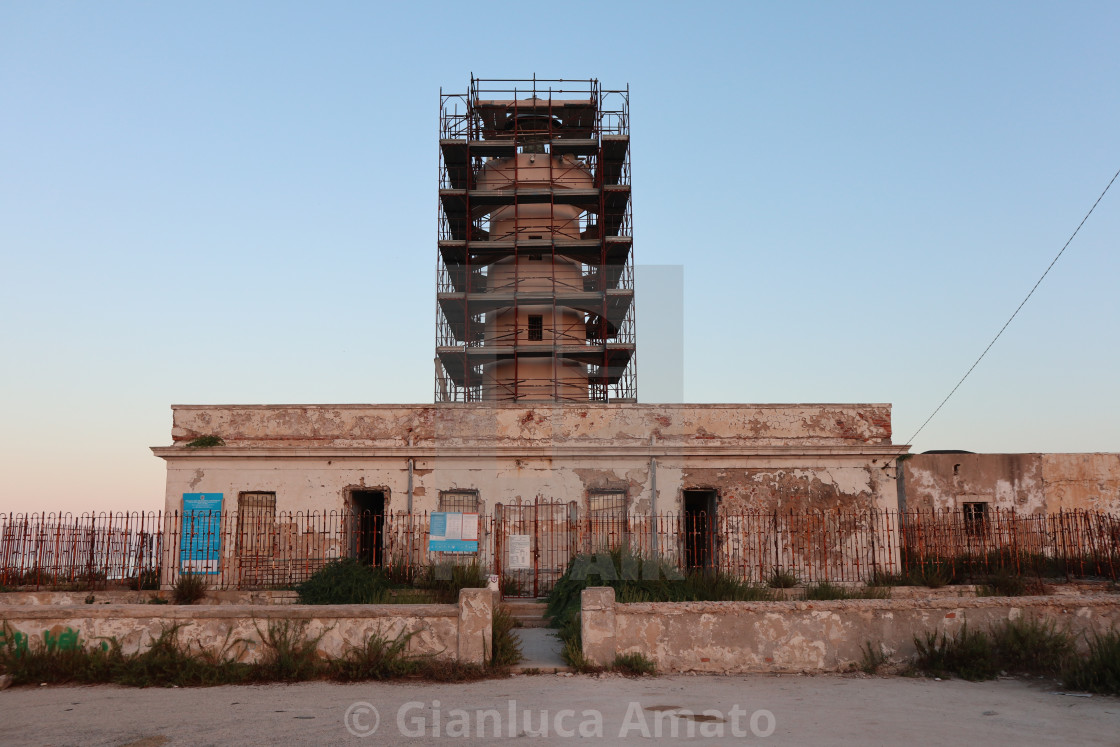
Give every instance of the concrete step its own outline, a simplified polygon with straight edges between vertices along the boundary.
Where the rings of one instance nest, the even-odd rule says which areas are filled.
[[[544,603],[532,600],[511,600],[501,603],[506,607],[517,622],[519,628],[549,628],[549,622],[545,615],[546,606]]]

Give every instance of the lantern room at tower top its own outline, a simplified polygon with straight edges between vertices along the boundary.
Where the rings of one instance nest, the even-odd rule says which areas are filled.
[[[485,80],[472,77],[468,94],[440,94],[440,159],[435,400],[439,402],[636,402],[634,279],[632,247],[628,89],[604,90],[597,80]]]

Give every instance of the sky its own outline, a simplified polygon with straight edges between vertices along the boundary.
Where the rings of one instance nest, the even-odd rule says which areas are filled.
[[[1120,167],[1120,5],[1114,2],[768,3],[527,3],[505,9],[475,3],[273,2],[0,2],[0,511],[159,509],[165,468],[148,447],[170,444],[171,404],[431,402],[433,398],[439,92],[466,92],[471,77],[599,78],[605,88],[630,88],[635,249],[640,401],[674,400],[657,378],[662,335],[684,340],[677,395],[690,402],[891,402],[895,443],[904,445],[999,331]],[[960,449],[982,452],[1120,452],[1120,292],[1120,190],[1109,192],[1026,306],[979,366],[912,444],[913,450]],[[642,273],[674,282],[641,286]],[[675,324],[662,307],[682,309]]]

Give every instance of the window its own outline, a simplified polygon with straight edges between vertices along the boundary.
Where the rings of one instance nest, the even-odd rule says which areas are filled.
[[[543,317],[540,315],[530,315],[528,318],[528,340],[533,341],[543,341]]]
[[[439,512],[479,513],[479,496],[477,491],[471,490],[454,490],[452,491],[441,491],[439,498]]]
[[[964,502],[962,506],[965,529],[968,534],[973,535],[977,535],[983,533],[986,527],[989,503],[983,502]]]
[[[626,495],[624,491],[594,491],[589,494],[588,502],[589,514],[593,517],[626,517]]]
[[[276,492],[241,492],[238,497],[238,511],[237,554],[241,556],[268,556],[273,554],[273,542],[276,508]]]
[[[621,490],[598,490],[588,493],[588,506],[590,551],[596,552],[621,546],[627,541],[628,527],[626,519],[626,492]]]

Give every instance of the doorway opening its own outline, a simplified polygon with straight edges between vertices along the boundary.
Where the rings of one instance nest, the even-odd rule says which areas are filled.
[[[683,513],[685,541],[685,553],[686,567],[690,569],[715,569],[714,539],[716,524],[717,494],[715,490],[683,490]]]
[[[350,506],[353,518],[351,540],[350,544],[352,556],[361,563],[373,566],[381,566],[383,559],[383,535],[385,515],[385,493],[380,490],[353,490],[350,496]]]

